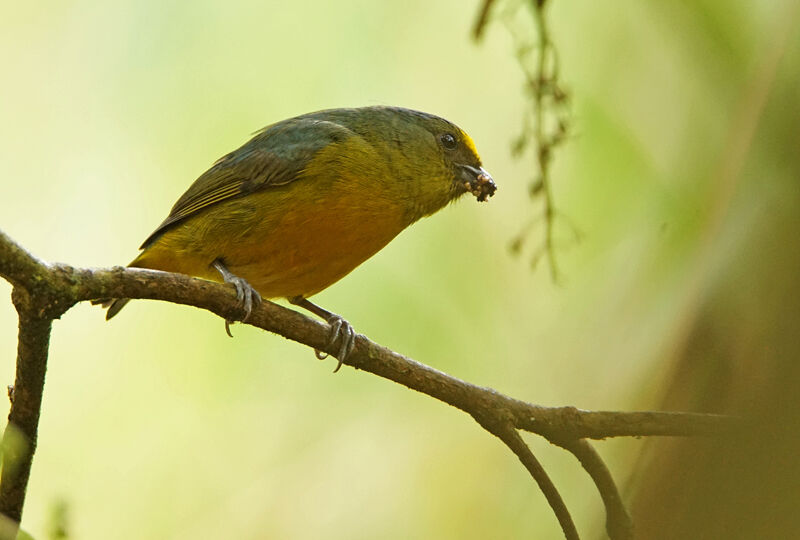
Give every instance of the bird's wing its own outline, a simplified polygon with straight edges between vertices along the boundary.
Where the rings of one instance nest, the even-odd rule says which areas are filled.
[[[287,184],[298,179],[309,163],[318,152],[330,144],[339,142],[355,134],[339,123],[312,118],[301,117],[280,122],[264,129],[243,146],[221,158],[207,171],[196,180],[174,205],[169,215],[145,241],[139,249],[144,249],[168,229],[183,220],[219,202],[267,188]]]

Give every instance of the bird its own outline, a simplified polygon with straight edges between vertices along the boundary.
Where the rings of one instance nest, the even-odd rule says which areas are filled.
[[[332,285],[380,250],[408,226],[469,193],[482,203],[497,191],[493,178],[483,167],[472,138],[453,123],[436,115],[400,107],[371,106],[322,110],[279,121],[259,130],[247,143],[219,159],[186,190],[163,221],[143,242],[140,254],[127,266],[180,273],[230,284],[235,288],[245,322],[262,299],[282,298],[324,319],[330,326],[329,349],[339,340],[337,372],[355,344],[355,330],[344,318],[313,303],[308,298]],[[110,320],[128,303],[128,298],[94,300],[109,309],[105,317]],[[225,320],[226,331],[230,334],[230,320]],[[316,350],[319,359],[328,356]]]

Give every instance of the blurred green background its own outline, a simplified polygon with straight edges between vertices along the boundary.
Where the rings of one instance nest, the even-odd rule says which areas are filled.
[[[266,124],[297,114],[329,107],[393,104],[434,112],[457,123],[471,134],[500,191],[487,205],[465,200],[419,223],[316,300],[383,345],[454,375],[536,403],[598,409],[656,408],[702,298],[746,252],[750,234],[783,208],[797,209],[796,159],[797,125],[798,14],[790,2],[553,2],[549,13],[565,84],[572,90],[573,137],[556,155],[553,176],[556,204],[584,233],[577,245],[563,222],[555,228],[563,284],[509,255],[508,242],[536,211],[526,195],[533,162],[510,159],[510,143],[519,130],[525,99],[511,39],[501,23],[492,23],[479,46],[468,37],[480,3],[453,0],[436,2],[78,2],[4,2],[0,36],[0,228],[41,258],[83,266],[124,265],[189,184],[213,162]],[[138,300],[108,325],[99,309],[80,304],[54,325],[40,434],[22,527],[43,539],[52,509],[66,503],[71,537],[83,539],[306,538],[557,538],[561,533],[544,499],[513,455],[462,413],[389,382],[346,368],[336,375],[302,346],[252,328],[233,326],[235,340],[226,337],[221,321],[198,309]],[[603,515],[595,488],[570,456],[532,437],[528,438],[573,511],[579,530],[602,531]],[[0,303],[0,382],[13,382],[16,335],[16,314],[8,301]],[[644,442],[628,439],[597,444],[617,479],[625,485]],[[765,85],[769,125],[759,124],[758,89]],[[0,297],[8,298],[11,286],[0,281]]]

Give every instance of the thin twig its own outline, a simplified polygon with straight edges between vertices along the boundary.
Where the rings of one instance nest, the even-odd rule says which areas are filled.
[[[724,415],[684,412],[644,411],[630,412],[608,411],[590,411],[569,407],[543,407],[525,403],[517,407],[516,427],[553,439],[561,437],[572,438],[603,439],[612,437],[671,436],[719,436],[731,434],[740,427],[739,419]],[[531,411],[530,416],[522,416],[527,409]]]
[[[633,540],[634,536],[633,526],[629,515],[624,505],[620,494],[615,482],[603,460],[589,442],[583,439],[552,441],[569,451],[576,457],[595,483],[603,501],[606,512],[606,530],[611,540]]]
[[[476,417],[479,424],[506,444],[523,464],[536,482],[557,518],[567,540],[580,540],[575,524],[560,494],[547,473],[509,420],[499,420],[495,417],[484,419]]]
[[[481,39],[483,32],[488,21],[490,11],[495,0],[484,0],[477,19],[473,29],[473,38],[476,42]]]
[[[502,19],[514,43],[518,63],[525,78],[525,94],[529,99],[529,103],[522,115],[522,131],[512,144],[512,156],[519,157],[530,149],[536,170],[528,189],[531,199],[541,201],[541,216],[543,224],[543,237],[534,249],[529,261],[532,268],[537,267],[541,259],[546,259],[553,282],[559,282],[560,276],[556,254],[555,226],[562,214],[556,210],[551,173],[551,166],[555,149],[568,138],[570,129],[568,99],[568,92],[561,86],[558,53],[551,38],[545,11],[547,7],[547,0],[532,0],[514,2],[507,0],[503,2],[486,2],[481,5],[474,31],[476,38],[480,37],[488,22],[491,7],[497,12],[496,17]],[[514,238],[511,244],[513,253],[520,253],[532,227],[527,224]],[[522,6],[529,7],[533,19],[525,27],[519,27],[518,12]]]
[[[533,10],[538,36],[534,92],[534,100],[536,155],[539,168],[539,181],[544,198],[544,217],[545,229],[544,248],[550,268],[551,278],[556,282],[559,275],[555,257],[553,241],[554,207],[550,174],[553,143],[545,133],[545,99],[552,92],[550,85],[555,84],[554,80],[547,74],[546,67],[547,56],[552,46],[547,25],[544,16],[544,2],[538,2]]]

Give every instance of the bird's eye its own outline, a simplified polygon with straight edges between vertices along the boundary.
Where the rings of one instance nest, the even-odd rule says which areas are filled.
[[[454,135],[450,133],[446,133],[442,135],[441,134],[440,139],[442,144],[446,149],[451,150],[455,149],[457,145],[457,141]]]

